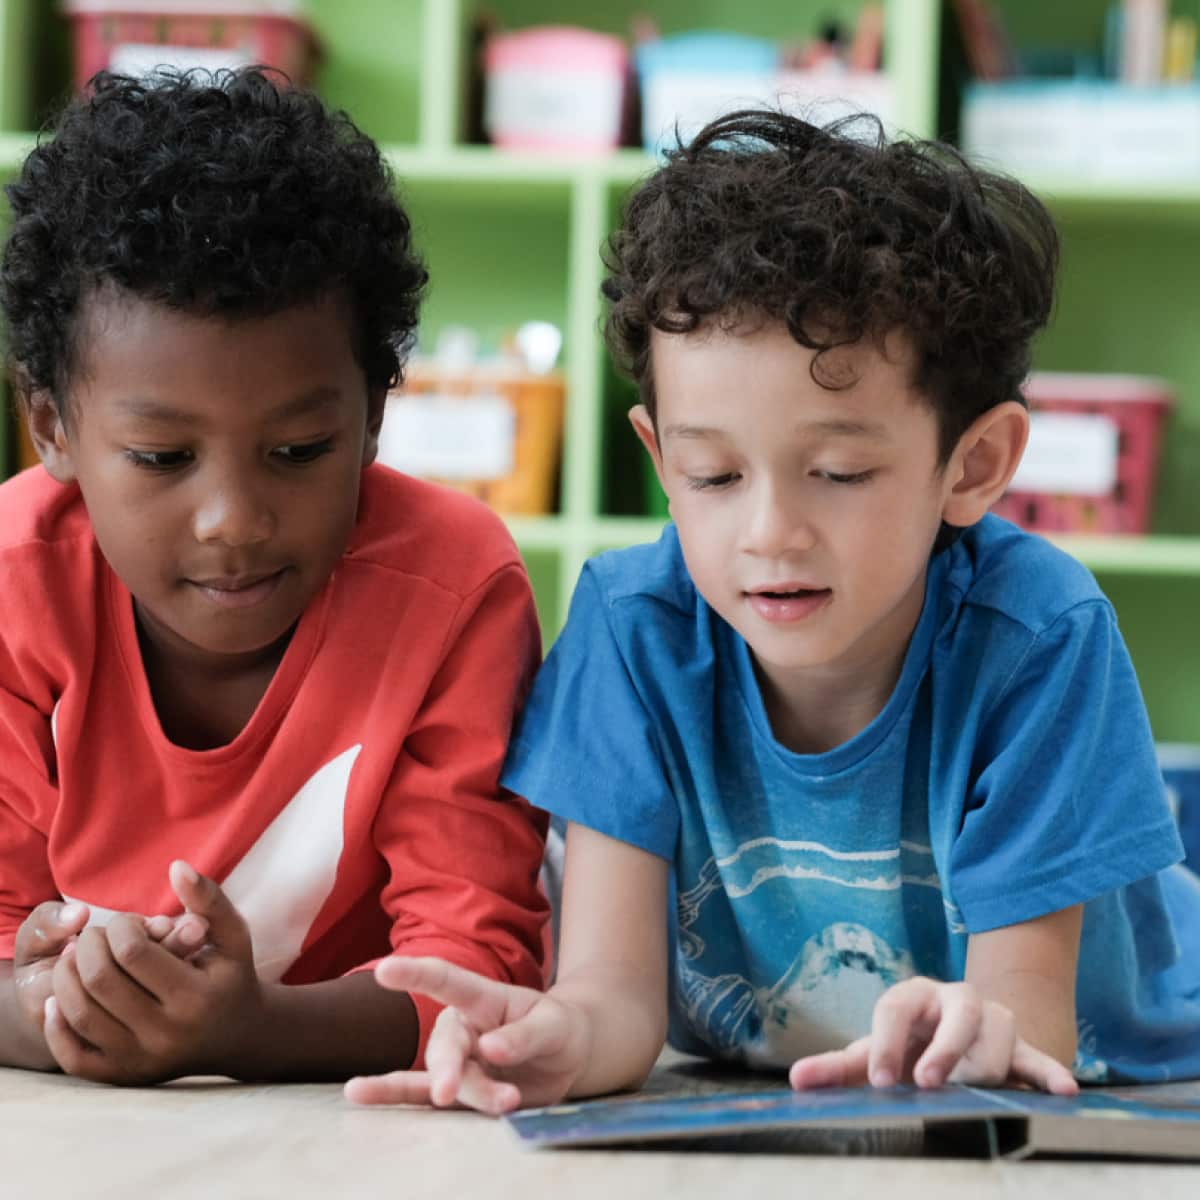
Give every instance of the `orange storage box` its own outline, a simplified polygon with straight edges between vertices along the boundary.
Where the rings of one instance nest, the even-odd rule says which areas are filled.
[[[140,76],[157,65],[216,68],[260,64],[278,69],[297,85],[311,82],[319,56],[319,44],[299,5],[287,0],[64,0],[63,9],[73,28],[73,76],[76,89],[82,89],[97,71],[109,69]]]
[[[1041,532],[1120,534],[1140,534],[1149,531],[1163,422],[1174,398],[1169,384],[1158,378],[1134,375],[1032,372],[1023,388],[1031,413],[1031,433],[1025,455],[1009,489],[993,510],[1023,527]]]
[[[475,365],[456,371],[417,359],[410,361],[403,387],[389,395],[380,441],[379,460],[406,473],[436,480],[477,496],[499,512],[511,515],[541,515],[555,509],[565,407],[565,385],[561,373],[537,374],[507,363]]]

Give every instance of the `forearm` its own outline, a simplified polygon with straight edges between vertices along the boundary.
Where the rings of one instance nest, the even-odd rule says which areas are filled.
[[[1077,1047],[1077,1030],[1074,997],[1063,989],[1059,980],[1046,978],[1035,971],[1012,969],[1001,978],[990,978],[984,996],[1008,1007],[1014,1016],[1017,1035],[1034,1047],[1051,1056],[1068,1068],[1074,1063]]]
[[[228,1075],[241,1080],[299,1081],[339,1081],[358,1074],[377,1074],[410,1067],[419,1041],[415,1005],[406,993],[389,992],[378,985],[369,971],[362,971],[337,979],[306,985],[263,984],[261,1009],[211,1061],[201,1065],[202,1072]]]
[[[13,978],[13,960],[0,960],[0,1066],[47,1071],[57,1070],[57,1065],[40,1034],[34,1035],[20,1014]]]
[[[662,981],[654,971],[624,966],[582,966],[554,985],[550,994],[582,1012],[588,1024],[589,1042],[585,1066],[569,1088],[568,1096],[581,1097],[637,1088],[644,1082],[664,1046],[667,1020]]]

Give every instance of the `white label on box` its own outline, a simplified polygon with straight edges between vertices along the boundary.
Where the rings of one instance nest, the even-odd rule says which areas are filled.
[[[112,48],[108,70],[137,78],[143,78],[155,73],[161,68],[184,71],[199,67],[212,72],[223,69],[234,69],[252,64],[254,59],[244,51],[234,47],[224,48],[195,47],[166,44],[121,43]]]
[[[485,105],[485,126],[491,136],[550,140],[611,143],[614,147],[618,142],[624,81],[621,75],[596,72],[508,69],[492,73],[488,78]]]
[[[1105,416],[1061,413],[1032,413],[1029,439],[1024,456],[1010,486],[1015,491],[1102,496],[1111,492],[1117,480],[1119,430],[1115,423]]]
[[[478,480],[503,478],[513,472],[516,415],[510,402],[500,395],[486,394],[464,397],[428,393],[394,398],[387,404],[379,442],[378,460],[409,475]]]

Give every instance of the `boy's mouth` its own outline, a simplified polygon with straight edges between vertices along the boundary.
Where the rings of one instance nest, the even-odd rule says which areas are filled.
[[[772,623],[785,624],[800,621],[822,609],[832,596],[832,589],[788,584],[778,586],[755,588],[745,593],[748,602],[753,611],[761,618]]]
[[[210,601],[224,608],[241,608],[252,607],[266,600],[274,591],[284,573],[282,569],[263,575],[213,578],[189,581]]]

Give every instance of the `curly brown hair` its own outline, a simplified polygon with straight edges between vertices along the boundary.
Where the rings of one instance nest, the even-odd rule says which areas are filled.
[[[831,390],[847,384],[819,376],[820,355],[831,348],[902,330],[914,349],[915,386],[938,414],[940,463],[945,464],[963,432],[980,414],[1007,400],[1021,400],[1020,384],[1029,370],[1032,338],[1051,316],[1059,251],[1058,234],[1044,206],[1017,181],[978,169],[947,145],[917,140],[887,141],[877,120],[855,116],[822,128],[780,111],[750,110],[730,114],[706,126],[689,145],[668,152],[665,163],[632,196],[606,249],[604,294],[611,303],[604,335],[616,362],[637,381],[652,420],[655,414],[650,332],[689,333],[711,323],[730,331],[748,321],[782,321],[797,343],[816,352],[810,369],[815,380]]]

